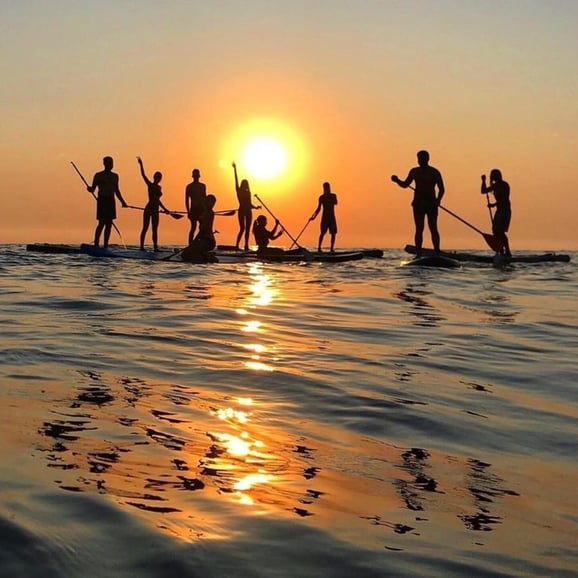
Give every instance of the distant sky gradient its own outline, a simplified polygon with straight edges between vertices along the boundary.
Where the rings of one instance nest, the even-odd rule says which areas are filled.
[[[510,236],[512,248],[577,249],[578,179],[578,2],[571,0],[422,0],[162,1],[1,0],[0,9],[0,242],[90,242],[95,224],[95,203],[70,166],[73,159],[89,180],[102,166],[102,156],[112,154],[128,204],[145,205],[147,190],[139,175],[136,155],[142,156],[148,173],[163,171],[164,203],[171,209],[184,210],[184,188],[195,166],[223,210],[237,206],[230,161],[239,160],[247,130],[269,129],[289,143],[289,172],[281,181],[261,182],[250,178],[253,191],[261,196],[289,230],[297,234],[315,208],[324,181],[329,180],[339,199],[337,246],[400,247],[414,239],[409,194],[390,182],[392,172],[405,178],[419,148],[430,150],[432,164],[441,170],[446,183],[445,205],[483,230],[490,231],[488,211],[479,189],[480,175],[500,167],[512,190],[513,217]],[[439,215],[443,248],[486,248],[483,238],[445,214]],[[120,209],[116,223],[127,242],[137,244],[141,213]],[[162,218],[160,244],[185,244],[187,222]],[[237,219],[219,218],[220,243],[234,243]],[[310,225],[302,240],[309,246],[316,244],[319,221]]]

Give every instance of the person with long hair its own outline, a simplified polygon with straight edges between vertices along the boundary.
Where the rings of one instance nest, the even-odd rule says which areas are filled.
[[[143,212],[143,224],[140,236],[140,249],[144,251],[144,245],[146,234],[150,225],[152,225],[152,236],[154,251],[158,251],[158,238],[159,210],[161,209],[166,213],[170,212],[162,203],[161,198],[163,193],[160,184],[162,177],[162,173],[158,171],[154,173],[152,182],[147,176],[145,172],[142,159],[137,156],[137,161],[139,165],[141,175],[147,186],[148,194],[148,201]]]
[[[252,229],[258,253],[277,252],[284,252],[279,248],[271,248],[268,246],[270,241],[276,239],[283,234],[283,231],[278,231],[280,224],[277,220],[272,230],[267,230],[267,219],[265,215],[259,215],[255,220]]]
[[[237,214],[239,225],[239,231],[236,240],[235,248],[238,250],[241,241],[244,236],[244,251],[249,250],[249,237],[251,229],[252,219],[252,210],[262,208],[259,206],[254,206],[251,201],[251,193],[248,180],[244,179],[239,183],[236,165],[233,161],[232,165],[234,172],[236,192],[239,204]]]
[[[511,219],[510,188],[509,183],[504,180],[500,169],[493,169],[490,173],[490,184],[486,185],[486,175],[481,176],[481,194],[493,193],[495,203],[488,202],[488,208],[496,208],[496,211],[492,218],[492,234],[502,241],[503,245],[501,253],[507,257],[511,257],[511,253],[507,233],[509,229]]]

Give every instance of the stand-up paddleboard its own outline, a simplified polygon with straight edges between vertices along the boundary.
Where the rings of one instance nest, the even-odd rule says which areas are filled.
[[[511,257],[507,257],[499,255],[498,259],[504,264],[515,263],[537,263],[560,262],[570,262],[570,255],[554,253],[531,254],[526,252],[521,254],[515,254]],[[443,251],[439,254],[462,262],[495,263],[495,255],[485,255],[477,253],[449,251]],[[405,245],[405,251],[411,254],[416,254],[416,248],[412,245]],[[435,254],[432,249],[426,248],[422,248],[422,255],[426,256]]]
[[[80,251],[85,254],[95,257],[106,258],[122,258],[142,260],[167,260],[176,253],[171,250],[150,251],[131,248],[123,248],[114,246],[106,248],[101,247],[97,247],[91,244],[80,244]]]
[[[404,266],[420,267],[443,268],[458,268],[462,265],[457,260],[441,255],[427,255],[418,257],[404,263]]]
[[[39,243],[26,244],[26,250],[32,252],[46,253],[57,254],[80,254],[82,251],[78,245],[59,244]]]

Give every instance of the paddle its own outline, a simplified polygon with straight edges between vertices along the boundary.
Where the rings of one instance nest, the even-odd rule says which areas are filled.
[[[491,209],[491,205],[489,195],[489,193],[486,189],[485,193],[487,201],[487,205],[490,217],[490,223],[493,227],[493,214]],[[485,188],[486,182],[486,176],[482,174],[482,191],[483,193]]]
[[[222,210],[214,211],[215,216],[232,216],[237,213],[237,209],[234,209],[230,210]],[[180,216],[176,218],[181,218],[181,216],[186,215],[187,215],[187,211],[171,211],[171,215],[176,214]]]
[[[170,216],[174,219],[179,220],[183,218],[184,214],[177,212],[169,211],[165,213],[164,211],[160,211],[162,212],[169,215]],[[142,207],[133,206],[128,205],[127,208],[144,211],[146,209]]]
[[[87,188],[90,186],[76,165],[72,160],[71,164]],[[122,245],[126,247],[120,231],[114,222],[112,222],[112,225],[115,230],[119,236],[121,241]],[[97,197],[93,191],[90,191],[95,200],[98,200]]]
[[[448,209],[444,207],[440,203],[439,207],[458,220],[475,231],[482,235],[484,239],[491,249],[498,253],[501,252],[504,246],[503,241],[493,235],[488,234],[483,232],[459,216]],[[415,192],[415,188],[412,186],[408,187]]]
[[[313,213],[312,215],[307,221],[298,235],[290,247],[290,249],[296,244],[308,226],[311,221],[312,223],[312,221],[316,215]]]
[[[283,225],[276,217],[257,194],[254,194],[255,197],[259,202],[262,206],[270,215],[279,224],[281,228],[298,248],[303,251],[303,253],[307,260],[312,260],[312,256],[310,252],[305,248],[299,245],[297,241],[287,230]]]
[[[441,205],[439,205],[440,208],[461,222],[481,235],[484,239],[491,249],[500,254],[504,246],[503,241],[493,235],[488,234],[483,232],[479,229],[448,209]]]

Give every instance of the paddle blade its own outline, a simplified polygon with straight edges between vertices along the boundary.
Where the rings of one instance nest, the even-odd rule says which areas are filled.
[[[497,253],[500,253],[504,248],[504,242],[500,239],[492,235],[488,234],[482,234],[489,247]]]
[[[174,212],[170,212],[168,213],[173,219],[178,220],[182,219],[184,216],[185,215]]]

